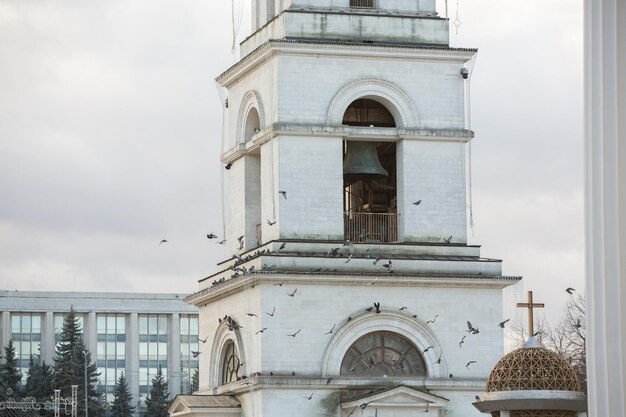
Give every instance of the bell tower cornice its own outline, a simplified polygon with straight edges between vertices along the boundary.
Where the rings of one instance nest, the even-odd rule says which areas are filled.
[[[366,42],[331,40],[293,39],[284,39],[268,38],[258,47],[244,55],[242,50],[242,58],[215,79],[223,87],[228,87],[276,54],[324,55],[340,57],[366,57],[402,60],[429,61],[443,61],[456,62],[461,65],[471,59],[479,49],[473,48],[461,48],[444,45],[399,44],[380,42]]]
[[[420,7],[419,2],[405,2],[411,5],[402,7],[397,5],[395,7],[379,5],[375,0],[367,1],[363,0],[355,1],[345,0],[345,4],[327,5],[322,1],[311,1],[295,2],[281,9],[257,4],[257,12],[253,14],[252,34],[241,43],[241,56],[245,56],[268,39],[325,39],[376,42],[402,43],[432,45],[449,45],[449,20],[438,16],[433,6]],[[349,7],[353,4],[366,4],[370,7]],[[266,0],[253,0],[253,12],[255,3],[270,2]],[[261,12],[266,6],[268,10],[266,17]],[[260,14],[267,19],[259,19]]]

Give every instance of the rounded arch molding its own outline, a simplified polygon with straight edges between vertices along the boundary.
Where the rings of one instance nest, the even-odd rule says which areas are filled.
[[[245,143],[245,127],[249,112],[253,109],[257,110],[259,118],[260,128],[261,130],[265,128],[265,113],[263,103],[259,94],[257,91],[251,90],[246,93],[242,98],[237,117],[237,130],[236,132],[237,144]]]
[[[215,334],[211,348],[211,354],[209,360],[209,378],[209,387],[216,387],[222,384],[222,373],[224,350],[229,341],[233,342],[238,353],[240,362],[244,364],[242,367],[242,374],[245,374],[245,365],[246,361],[245,357],[245,353],[241,336],[239,329],[230,331],[226,322],[222,322],[218,327]]]
[[[341,125],[345,111],[352,102],[356,100],[365,98],[377,101],[384,105],[391,112],[398,128],[402,128],[417,127],[419,118],[414,102],[402,88],[392,82],[381,79],[368,78],[351,81],[340,89],[332,99],[328,108],[326,117],[328,125]]]
[[[413,343],[420,351],[426,364],[427,377],[444,377],[448,375],[445,363],[445,358],[442,353],[440,364],[436,364],[443,346],[425,322],[394,311],[383,311],[379,314],[364,314],[355,318],[339,329],[329,343],[323,358],[321,371],[323,376],[332,376],[339,375],[342,361],[347,351],[356,340],[369,333],[380,331],[387,331],[399,334]],[[430,345],[435,349],[429,349],[426,353],[422,353]]]

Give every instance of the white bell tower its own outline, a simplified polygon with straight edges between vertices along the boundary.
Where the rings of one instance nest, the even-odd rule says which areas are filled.
[[[253,32],[241,45],[242,59],[216,79],[228,92],[226,144],[222,161],[233,164],[227,176],[226,230],[232,251],[246,250],[275,239],[297,239],[402,242],[441,242],[444,237],[455,243],[467,243],[467,221],[465,144],[474,136],[465,126],[465,82],[460,71],[476,50],[448,47],[448,21],[437,16],[434,1],[384,0],[304,0],[282,1],[253,0]],[[378,157],[390,175],[375,183],[358,182],[347,184],[343,164],[348,142],[374,142]],[[379,230],[363,230],[364,224],[383,225],[391,231],[383,239]],[[237,238],[244,235],[243,247]]]
[[[502,319],[502,289],[519,281],[520,277],[502,277],[500,260],[480,257],[480,246],[467,245],[466,145],[475,135],[466,128],[464,67],[477,50],[449,47],[449,22],[437,14],[434,0],[252,0],[252,33],[241,45],[241,59],[216,79],[227,92],[225,143],[222,158],[225,167],[226,238],[234,257],[218,265],[218,272],[200,281],[200,289],[187,300],[200,308],[201,338],[209,337],[200,355],[200,391],[191,399],[180,395],[170,410],[178,415],[201,415],[208,410],[246,417],[319,416],[347,417],[356,410],[364,415],[407,416],[430,410],[434,415],[464,417],[480,415],[472,406],[474,395],[482,391],[489,372],[503,354]]]

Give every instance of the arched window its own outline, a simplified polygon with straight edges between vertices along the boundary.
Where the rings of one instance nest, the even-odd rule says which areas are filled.
[[[234,381],[237,381],[240,376],[240,366],[241,366],[238,354],[234,343],[231,339],[226,345],[224,351],[222,366],[222,384],[227,384]]]
[[[425,361],[420,352],[413,343],[404,337],[392,332],[380,331],[367,334],[357,339],[347,351],[341,365],[341,375],[368,376],[427,376]]]

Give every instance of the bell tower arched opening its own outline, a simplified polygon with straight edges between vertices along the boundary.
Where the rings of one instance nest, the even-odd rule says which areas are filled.
[[[246,164],[245,171],[245,234],[243,249],[248,249],[260,245],[262,241],[261,228],[262,230],[262,221],[261,198],[262,193],[261,170],[261,161],[260,152],[258,149],[245,155]],[[243,142],[248,143],[253,137],[259,133],[261,128],[259,112],[256,107],[251,107],[247,113],[243,130]]]
[[[393,242],[398,240],[397,223],[396,143],[392,142],[360,141],[344,141],[344,182],[344,220],[345,238],[355,242]],[[374,99],[362,98],[354,101],[349,105],[344,114],[342,124],[350,126],[370,128],[396,128],[396,122],[388,108]]]
[[[256,108],[252,107],[247,114],[244,131],[244,142],[250,141],[253,136],[260,131],[260,119],[259,114]]]
[[[391,112],[382,104],[375,100],[366,98],[362,98],[354,101],[349,105],[344,114],[342,124],[352,126],[392,127],[396,127],[396,122]]]

